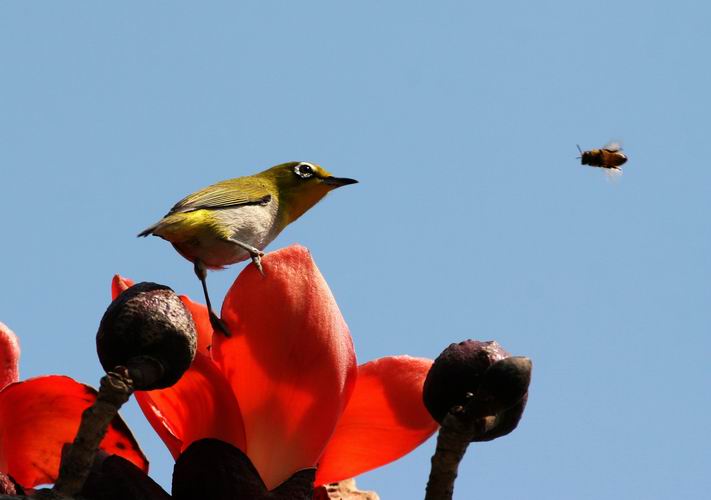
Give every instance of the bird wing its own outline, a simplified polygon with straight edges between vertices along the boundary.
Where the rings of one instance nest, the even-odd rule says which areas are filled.
[[[268,204],[271,199],[271,195],[267,187],[261,180],[251,177],[238,178],[220,182],[189,195],[172,207],[169,214],[193,211],[203,209],[221,209],[244,205]]]

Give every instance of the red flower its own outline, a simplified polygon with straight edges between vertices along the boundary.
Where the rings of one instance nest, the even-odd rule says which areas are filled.
[[[20,351],[16,336],[9,328],[0,322],[0,418],[0,471],[10,475],[26,489],[40,484],[53,483],[57,478],[63,445],[72,442],[78,429],[82,412],[96,400],[96,390],[65,376],[53,375],[36,377],[18,382],[18,364]],[[148,470],[148,462],[124,422],[116,416],[100,446],[106,453],[119,455],[133,463],[144,471]]]
[[[222,317],[232,333],[231,337],[213,336],[205,307],[181,297],[195,317],[201,346],[192,367],[175,386],[162,390],[137,393],[137,399],[147,418],[176,458],[193,442],[208,437],[223,440],[243,450],[251,460],[268,488],[273,489],[298,470],[318,465],[316,485],[342,480],[390,462],[409,452],[430,436],[438,427],[422,404],[422,386],[432,361],[405,356],[389,357],[357,366],[351,336],[327,284],[305,248],[293,246],[267,255],[263,260],[264,277],[251,264],[242,272],[229,291],[222,307]],[[114,296],[133,283],[117,276],[113,285]]]

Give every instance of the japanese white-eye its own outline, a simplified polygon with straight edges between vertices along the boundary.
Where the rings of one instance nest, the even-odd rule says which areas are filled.
[[[261,258],[265,247],[289,224],[297,219],[335,188],[358,182],[353,179],[335,177],[318,165],[305,162],[288,162],[273,167],[254,175],[221,181],[198,191],[179,201],[160,221],[141,232],[138,236],[155,235],[169,241],[182,256],[193,263],[196,275],[200,279],[213,326],[226,334],[230,334],[212,309],[206,284],[206,269],[218,269],[250,258],[262,273]]]

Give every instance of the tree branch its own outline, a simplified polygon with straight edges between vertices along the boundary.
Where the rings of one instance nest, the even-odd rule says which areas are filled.
[[[117,414],[119,409],[130,397],[134,391],[133,384],[126,368],[118,367],[101,379],[101,383],[97,398],[93,405],[83,412],[78,432],[71,446],[63,457],[60,465],[59,476],[54,486],[53,491],[61,495],[71,497],[77,495],[81,490],[88,476],[100,443],[105,435],[109,425]]]

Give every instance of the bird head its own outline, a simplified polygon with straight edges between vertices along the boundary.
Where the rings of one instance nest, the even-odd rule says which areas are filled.
[[[359,182],[354,179],[335,177],[319,165],[306,162],[287,162],[271,168],[257,175],[272,182],[278,194],[279,204],[284,210],[288,218],[288,222],[294,221],[324,197],[329,192],[339,187]]]

